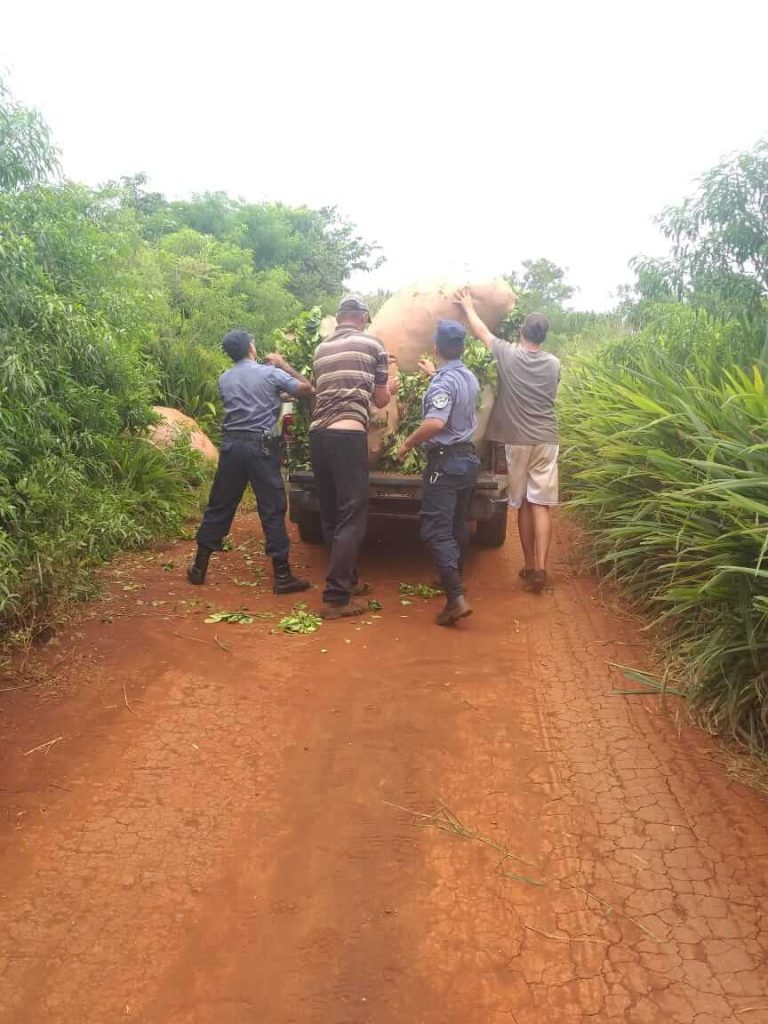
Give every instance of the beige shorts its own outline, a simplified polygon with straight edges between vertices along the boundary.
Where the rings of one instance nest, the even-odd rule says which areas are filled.
[[[519,508],[525,498],[532,504],[552,506],[558,505],[559,493],[558,464],[559,445],[554,443],[531,445],[505,445],[509,484],[508,502],[510,507]]]

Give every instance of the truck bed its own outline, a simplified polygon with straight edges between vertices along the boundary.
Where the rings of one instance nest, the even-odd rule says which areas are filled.
[[[506,536],[507,516],[508,480],[506,472],[494,472],[489,466],[490,458],[480,472],[470,503],[467,518],[477,523],[475,538],[477,542],[489,547],[499,547]],[[422,474],[409,475],[375,470],[370,473],[369,518],[373,520],[396,520],[417,522],[419,518],[422,487]],[[300,535],[305,541],[319,542],[323,539],[314,476],[311,470],[295,470],[288,473],[288,487],[289,513],[291,521],[298,524]]]

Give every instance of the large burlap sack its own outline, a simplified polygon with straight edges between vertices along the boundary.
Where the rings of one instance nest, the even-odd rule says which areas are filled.
[[[432,352],[434,335],[439,319],[454,319],[466,324],[463,312],[453,299],[454,293],[468,282],[458,281],[425,282],[403,290],[386,301],[374,318],[368,332],[382,341],[388,353],[396,357],[399,370],[406,373],[414,372],[421,357]],[[514,292],[503,279],[494,279],[484,282],[469,283],[478,313],[491,330],[495,330],[515,303]],[[373,465],[398,429],[398,401],[394,399],[386,408],[377,412],[369,432],[369,457]],[[473,439],[477,444],[483,439],[495,400],[494,389],[487,385],[481,393],[477,428]]]
[[[336,318],[332,315],[327,315],[321,320],[318,331],[321,341],[325,340],[333,334],[337,327],[337,323]]]
[[[159,447],[168,447],[178,441],[181,436],[188,436],[191,447],[199,452],[208,460],[214,462],[218,461],[218,450],[193,418],[187,416],[174,408],[155,406],[152,410],[161,417],[160,421],[149,428],[148,435],[149,441]]]
[[[477,424],[475,432],[472,439],[475,445],[479,445],[484,438],[495,400],[496,395],[493,386],[486,384],[482,389],[480,395],[480,402],[477,411]]]
[[[396,356],[401,371],[408,373],[416,371],[418,361],[424,353],[432,353],[434,333],[439,319],[451,319],[466,323],[462,310],[452,298],[458,288],[469,285],[479,315],[491,330],[495,330],[509,311],[514,307],[515,297],[511,287],[501,278],[483,282],[441,281],[424,283],[402,290],[385,302],[373,320],[368,332],[380,339],[389,353]]]

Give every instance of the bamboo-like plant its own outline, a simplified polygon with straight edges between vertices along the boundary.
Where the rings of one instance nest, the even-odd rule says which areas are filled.
[[[691,310],[673,307],[665,335],[657,324],[569,367],[561,401],[566,484],[571,507],[589,528],[596,566],[650,613],[663,629],[676,659],[688,668],[690,700],[713,729],[730,733],[753,748],[768,747],[768,400],[761,360],[762,336],[737,325],[725,327]]]

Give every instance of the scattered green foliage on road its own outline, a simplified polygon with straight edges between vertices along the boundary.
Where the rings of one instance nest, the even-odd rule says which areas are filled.
[[[224,611],[219,611],[208,616],[203,620],[207,624],[214,624],[221,623],[251,625],[254,621],[254,615],[241,611],[228,612]]]
[[[284,633],[305,635],[316,632],[322,623],[322,619],[309,611],[306,604],[300,602],[294,606],[291,614],[281,619],[277,624],[276,629]]]
[[[399,592],[402,597],[418,597],[425,600],[440,596],[442,591],[431,586],[421,583],[417,584],[399,583]]]

